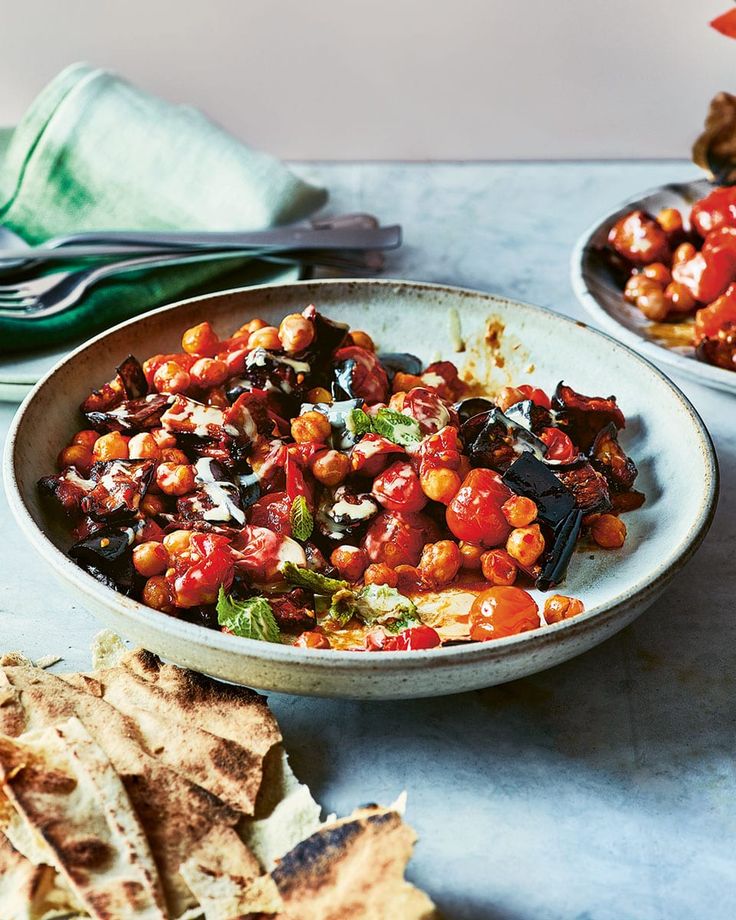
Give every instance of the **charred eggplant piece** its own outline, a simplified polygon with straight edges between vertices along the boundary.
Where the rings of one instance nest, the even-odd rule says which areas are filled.
[[[296,588],[286,594],[269,597],[269,602],[279,627],[286,631],[300,631],[311,628],[315,622],[315,613],[313,608],[314,600],[312,595],[303,588]]]
[[[398,372],[416,376],[420,376],[424,368],[423,362],[415,355],[408,353],[378,353],[378,359],[386,371],[390,382]]]
[[[204,520],[212,522],[231,523],[241,527],[245,522],[245,515],[242,507],[239,488],[230,478],[223,466],[211,458],[203,457],[196,462],[196,482],[199,488],[192,493],[177,499],[177,513],[183,520]]]
[[[351,400],[358,399],[353,387],[353,376],[356,366],[356,360],[349,358],[335,364],[333,370],[333,376],[330,389],[334,400]]]
[[[453,404],[453,408],[457,413],[462,426],[471,419],[477,416],[491,411],[496,408],[495,403],[488,399],[481,397],[472,397]]]
[[[548,409],[535,403],[531,400],[523,400],[510,407],[504,413],[508,419],[536,434],[540,432],[545,428],[553,426],[554,422],[552,414]]]
[[[81,511],[96,520],[111,523],[129,518],[135,515],[153,477],[156,465],[155,460],[116,460],[93,464],[91,476],[96,485],[82,498],[80,505]]]
[[[54,498],[68,516],[75,517],[80,513],[82,500],[94,487],[94,481],[85,479],[75,467],[68,467],[61,474],[43,477],[38,482],[38,486],[41,492]]]
[[[358,536],[379,511],[379,506],[369,493],[356,493],[344,486],[339,486],[333,494],[325,493],[317,511],[316,516],[319,532],[329,540],[341,540]]]
[[[268,394],[262,390],[253,390],[242,393],[223,414],[223,429],[231,434],[237,432],[237,436],[243,438],[249,443],[255,442],[259,436],[272,438],[274,426],[269,414]]]
[[[546,446],[540,439],[523,427],[510,420],[497,407],[491,410],[474,416],[461,426],[460,435],[471,463],[475,467],[487,467],[502,473],[506,471],[523,452],[530,452],[540,459],[546,455]]]
[[[132,549],[134,537],[133,529],[128,528],[122,529],[106,528],[78,542],[69,549],[69,555],[77,564],[104,584],[128,596],[132,595],[135,585],[135,573],[132,558]]]
[[[130,432],[136,432],[160,426],[161,417],[168,405],[170,397],[166,394],[152,394],[147,396],[123,401],[114,407],[105,411],[91,410],[83,412],[94,429],[109,431]]]
[[[585,514],[604,512],[611,508],[611,500],[606,478],[587,462],[577,466],[556,470],[555,474],[574,496],[576,506]]]
[[[98,389],[93,391],[82,404],[80,408],[82,413],[86,415],[91,412],[106,412],[119,405],[126,400],[138,399],[148,393],[148,385],[141,365],[134,356],[129,355],[116,370],[115,377]]]
[[[728,322],[718,332],[716,336],[705,338],[696,346],[696,357],[701,361],[727,370],[736,371],[736,323]]]
[[[580,449],[587,453],[600,431],[608,425],[613,424],[617,430],[625,427],[625,419],[613,395],[607,398],[584,396],[560,381],[552,398],[552,408],[557,412],[557,421]]]
[[[257,390],[271,392],[276,391],[288,397],[298,398],[303,389],[298,380],[298,375],[309,376],[312,366],[307,362],[289,357],[281,353],[256,347],[247,357],[244,371],[239,377],[229,382],[226,388],[226,397],[233,402],[242,393]]]
[[[547,590],[563,581],[571,558],[575,548],[582,524],[583,512],[579,510],[574,510],[555,528],[552,546],[543,564],[535,583],[540,590]]]
[[[302,314],[313,322],[315,334],[311,344],[301,357],[311,366],[310,387],[320,385],[328,387],[331,379],[330,368],[333,354],[346,343],[349,332],[349,326],[329,319],[316,311],[308,308]]]
[[[148,394],[148,384],[141,364],[133,355],[129,355],[116,369],[117,375],[121,382],[126,396],[130,400],[138,399]]]
[[[615,490],[621,490],[625,491],[631,489],[638,473],[636,466],[623,450],[617,440],[617,429],[613,424],[609,424],[597,435],[590,452],[590,459],[593,467],[605,476],[610,486]]]
[[[546,464],[529,452],[524,452],[515,460],[502,477],[504,483],[517,494],[531,499],[537,504],[539,520],[555,529],[561,525],[576,508],[574,495]]]
[[[240,492],[240,497],[241,507],[245,509],[254,504],[261,496],[262,492],[259,478],[249,465],[243,464],[237,468],[235,475],[235,480]]]

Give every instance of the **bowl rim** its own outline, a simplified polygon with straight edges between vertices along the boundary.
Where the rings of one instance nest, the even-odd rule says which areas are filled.
[[[15,520],[28,541],[55,573],[95,605],[116,609],[119,614],[150,633],[166,634],[179,641],[191,643],[225,655],[241,652],[249,658],[271,663],[323,666],[346,664],[361,672],[370,671],[402,672],[466,663],[488,663],[518,649],[531,652],[556,643],[563,633],[572,636],[586,633],[632,606],[653,599],[670,579],[683,568],[701,544],[714,518],[719,492],[719,468],[714,446],[707,428],[690,401],[668,377],[645,358],[610,335],[552,310],[487,292],[455,286],[398,279],[341,278],[298,281],[236,288],[177,301],[127,320],[93,337],[60,360],[39,380],[17,410],[8,432],[3,459],[3,477],[8,503]],[[610,605],[591,608],[575,618],[524,633],[487,642],[473,643],[434,649],[386,652],[374,656],[362,651],[306,649],[223,634],[215,630],[165,615],[102,584],[76,565],[37,525],[24,501],[15,469],[19,434],[26,413],[39,392],[46,387],[63,367],[110,335],[159,315],[199,302],[219,300],[250,292],[308,288],[356,286],[400,288],[421,292],[438,292],[451,296],[470,296],[540,314],[563,326],[572,324],[608,341],[610,345],[660,379],[680,403],[695,432],[705,468],[702,497],[698,515],[672,554],[651,573],[641,577]]]
[[[586,259],[592,239],[604,228],[608,229],[625,213],[654,195],[670,191],[686,190],[707,182],[706,178],[676,183],[664,183],[629,197],[590,224],[576,240],[570,259],[570,281],[577,299],[589,314],[609,333],[616,339],[652,362],[661,362],[676,370],[684,376],[701,384],[730,393],[736,393],[736,372],[698,361],[692,357],[680,354],[672,349],[646,339],[617,320],[600,302],[588,285],[585,276]]]

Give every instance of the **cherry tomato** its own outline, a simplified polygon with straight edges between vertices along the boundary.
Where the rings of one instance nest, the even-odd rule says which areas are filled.
[[[692,206],[690,218],[692,225],[704,238],[712,231],[725,226],[736,226],[736,188],[730,186],[717,188]]]
[[[710,26],[727,37],[732,38],[736,38],[736,10],[731,9],[717,17],[710,22]]]
[[[453,426],[445,426],[437,432],[426,437],[422,441],[418,452],[421,465],[421,472],[430,469],[442,468],[457,469],[460,465],[460,461],[462,446],[460,442],[458,429]]]
[[[413,418],[418,422],[422,435],[434,433],[451,424],[453,420],[453,415],[437,392],[425,387],[414,387],[406,393],[403,402],[402,413]]]
[[[350,457],[353,470],[367,476],[375,476],[388,466],[389,460],[388,455],[396,453],[405,454],[404,448],[376,433],[370,433],[363,436],[359,442],[352,449]]]
[[[339,349],[335,352],[334,359],[337,363],[353,359],[355,363],[352,375],[352,389],[354,394],[370,403],[386,402],[390,391],[387,374],[374,353],[358,346],[351,345]]]
[[[290,514],[293,499],[285,492],[279,491],[264,495],[252,505],[248,512],[248,522],[254,526],[267,528],[278,534],[291,536]]]
[[[690,260],[673,264],[672,275],[674,281],[683,285],[688,289],[696,300],[702,303],[709,303],[722,294],[736,278],[736,251],[722,248],[705,250],[693,256]]]
[[[218,535],[202,533],[191,533],[192,556],[196,561],[174,576],[173,587],[174,602],[176,606],[186,608],[215,603],[221,585],[227,590],[231,585],[234,574],[234,558],[227,538]]]
[[[498,546],[504,543],[511,530],[502,510],[503,503],[513,494],[503,483],[498,473],[485,469],[473,469],[466,477],[460,489],[447,507],[446,516],[447,524],[454,536],[461,540],[489,547]]]
[[[407,628],[398,635],[386,637],[382,647],[382,651],[398,651],[427,649],[439,646],[441,642],[439,634],[431,627],[424,625]]]
[[[736,226],[724,226],[710,232],[707,236],[702,247],[702,252],[711,251],[717,249],[727,249],[736,253]]]
[[[411,463],[407,461],[400,460],[393,463],[373,481],[372,492],[384,508],[394,511],[407,512],[414,512],[419,511],[427,504],[427,499],[421,487],[419,478]]]
[[[495,586],[478,595],[472,605],[469,617],[471,639],[478,641],[500,638],[537,628],[541,625],[537,604],[528,592],[514,586]]]
[[[276,533],[265,527],[250,525],[241,529],[233,541],[232,546],[236,569],[244,573],[256,583],[269,583],[280,579],[279,569],[283,562],[290,561],[301,567],[306,567],[306,558],[303,548],[295,541],[288,537]]]
[[[551,409],[551,402],[549,397],[542,389],[534,387],[525,383],[516,388],[522,395],[522,400],[530,400],[536,405],[547,409]]]
[[[417,566],[424,545],[437,539],[437,529],[432,520],[419,513],[406,513],[386,511],[377,516],[369,528],[364,539],[363,546],[372,563],[385,563],[394,568],[399,565]]]
[[[567,434],[558,428],[549,427],[542,430],[539,437],[547,446],[546,459],[557,461],[564,463],[569,463],[576,459],[579,452]]]
[[[718,332],[728,322],[736,322],[736,284],[732,284],[722,296],[713,301],[710,305],[696,311],[694,339],[696,346],[704,339],[716,336]]]
[[[652,262],[669,261],[669,243],[667,235],[660,225],[646,212],[638,210],[625,215],[612,227],[608,239],[609,244],[625,259],[638,264],[648,264]]]

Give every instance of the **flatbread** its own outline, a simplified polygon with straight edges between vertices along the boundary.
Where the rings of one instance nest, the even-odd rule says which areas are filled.
[[[61,886],[57,872],[49,865],[35,865],[13,847],[4,835],[0,834],[0,905],[2,909],[2,920],[41,920],[46,917],[75,913],[82,909],[69,889]]]
[[[22,740],[0,737],[0,776],[5,794],[32,833],[44,842],[50,863],[60,874],[90,914],[98,920],[166,920],[157,871],[145,836],[121,782],[107,757],[78,719],[73,718],[58,725],[24,735]]]

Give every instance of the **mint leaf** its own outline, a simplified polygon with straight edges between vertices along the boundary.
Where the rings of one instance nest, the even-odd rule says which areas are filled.
[[[351,590],[347,589],[338,592],[332,597],[330,606],[326,618],[340,626],[346,625],[356,614],[356,600],[355,595]]]
[[[247,638],[271,642],[280,642],[280,631],[271,607],[267,600],[262,597],[254,597],[242,600],[227,595],[220,585],[216,608],[218,616],[218,623],[232,631],[236,635]]]
[[[349,589],[349,584],[345,581],[331,578],[298,566],[292,562],[285,562],[280,570],[285,580],[292,585],[305,588],[319,595],[333,595],[339,591]]]
[[[373,429],[373,423],[371,417],[363,410],[356,408],[350,411],[346,417],[346,429],[357,438],[372,431]]]
[[[406,447],[419,443],[422,439],[421,431],[418,422],[411,417],[387,408],[380,408],[373,419],[373,427],[376,432],[397,444]]]
[[[411,625],[416,625],[420,623],[416,607],[410,599],[400,594],[397,590],[386,585],[369,585],[364,587],[357,593],[355,601],[355,611],[366,624],[371,625],[380,624],[393,631],[399,631]]]
[[[303,541],[308,540],[312,533],[314,525],[314,520],[307,503],[306,498],[302,495],[298,495],[293,500],[290,511],[290,522],[292,535],[296,540]]]

